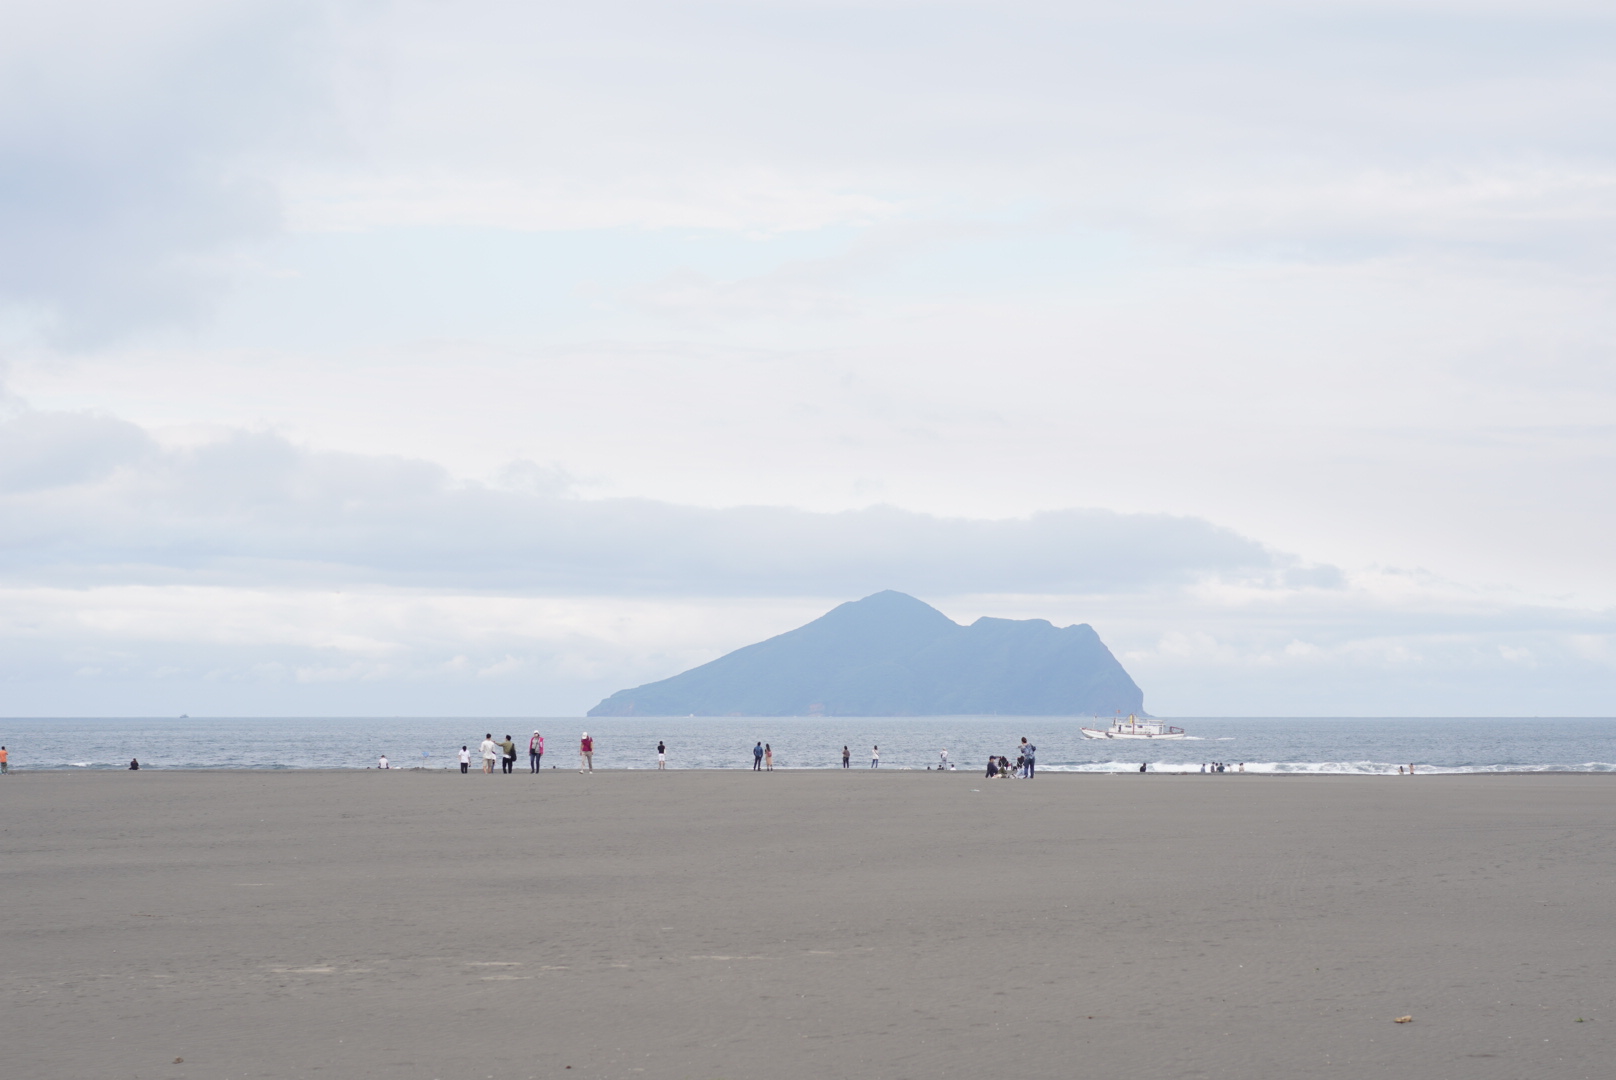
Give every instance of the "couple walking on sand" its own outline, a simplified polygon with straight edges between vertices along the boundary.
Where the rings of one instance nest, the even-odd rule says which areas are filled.
[[[511,773],[516,756],[516,748],[513,740],[509,734],[501,744],[492,740],[492,736],[489,732],[480,746],[484,774],[492,774],[495,760],[502,760],[502,771],[506,774]],[[468,764],[464,760],[466,753],[465,746],[462,750],[462,765]]]

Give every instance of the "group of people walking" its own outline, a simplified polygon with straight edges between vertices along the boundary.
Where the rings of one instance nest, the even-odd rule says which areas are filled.
[[[503,774],[511,774],[518,755],[517,745],[511,735],[506,735],[503,741],[495,741],[491,733],[487,733],[479,748],[483,774],[493,774],[495,763],[499,761]],[[530,773],[537,774],[542,771],[542,761],[545,751],[545,738],[535,729],[528,742]],[[593,773],[594,741],[588,732],[583,732],[580,741],[580,773]],[[468,773],[474,756],[468,745],[463,745],[458,753],[461,774]],[[657,769],[666,769],[666,744],[660,740],[657,745]]]
[[[518,754],[517,746],[512,736],[507,734],[503,741],[495,741],[489,732],[479,747],[483,773],[492,774],[495,762],[499,761],[503,774],[511,774]],[[536,774],[541,771],[541,764],[545,749],[544,737],[537,731],[533,731],[528,744],[530,772]],[[458,753],[461,774],[468,773],[472,758],[472,753],[467,745],[463,745]],[[590,741],[586,732],[583,739],[586,760]]]

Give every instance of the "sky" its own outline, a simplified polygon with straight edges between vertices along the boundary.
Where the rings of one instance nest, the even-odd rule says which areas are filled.
[[[962,623],[986,615],[1094,625],[1161,715],[1616,715],[1616,17],[1607,4],[1534,0],[1079,2],[836,0],[558,4],[420,0],[63,0],[0,7],[0,715],[577,715],[614,690],[666,677],[885,587],[913,593]]]

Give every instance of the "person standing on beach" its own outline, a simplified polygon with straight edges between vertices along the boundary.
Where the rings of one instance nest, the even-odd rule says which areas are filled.
[[[544,740],[539,731],[535,730],[530,738],[529,748],[530,766],[530,772],[534,774],[541,772],[544,749]]]
[[[842,752],[842,767],[846,769],[850,768],[850,751],[848,746],[845,744]]]
[[[772,746],[765,743],[764,751],[765,771],[773,771],[773,763]]]
[[[1023,736],[1021,748],[1024,766],[1023,778],[1033,779],[1035,775],[1035,761],[1036,747],[1028,742],[1027,738]]]
[[[585,731],[582,735],[580,746],[581,760],[580,773],[587,771],[592,774],[593,741]]]
[[[0,774],[9,773],[9,756],[8,752],[4,746],[0,746]]]
[[[470,753],[467,745],[464,744],[459,752],[459,758],[460,770],[463,775],[469,773]]]
[[[946,771],[949,765],[948,758],[948,752],[946,748],[941,750],[940,757],[939,771]]]
[[[664,743],[660,739],[657,748],[657,766],[658,770],[665,770],[666,764],[666,748]]]
[[[492,739],[491,733],[485,733],[485,739],[480,747],[481,756],[483,761],[483,773],[491,775],[493,771],[493,764],[498,754],[498,746]]]
[[[764,752],[761,741],[755,745],[753,752],[754,760],[753,771],[761,771]]]
[[[517,751],[512,735],[507,735],[501,746],[501,758],[502,772],[507,775],[512,773]]]
[[[879,768],[879,748],[877,744],[872,747],[872,753],[871,768]]]

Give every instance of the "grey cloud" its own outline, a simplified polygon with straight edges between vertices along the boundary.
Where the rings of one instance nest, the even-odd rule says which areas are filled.
[[[126,421],[89,414],[24,412],[0,424],[0,493],[21,492],[83,484],[104,479],[118,466],[139,464],[155,447],[143,429]]]
[[[886,507],[830,514],[763,506],[711,509],[638,499],[584,500],[557,494],[560,477],[518,469],[523,491],[459,483],[434,464],[409,459],[306,451],[273,434],[240,433],[200,448],[159,450],[117,423],[34,414],[0,425],[0,438],[23,460],[66,463],[25,475],[0,496],[0,576],[13,581],[78,584],[122,582],[365,583],[599,595],[857,595],[887,587],[927,594],[1127,591],[1219,574],[1272,574],[1287,563],[1252,540],[1195,518],[1071,509],[995,521],[943,518]]]
[[[15,10],[0,23],[0,32],[39,37],[46,45],[0,50],[0,91],[14,103],[0,111],[0,306],[31,312],[43,332],[58,343],[80,345],[104,341],[135,328],[194,318],[204,312],[226,282],[244,246],[273,233],[280,223],[277,195],[261,174],[263,160],[318,111],[319,94],[308,64],[315,24],[311,5],[249,2],[211,6],[199,12],[176,6],[69,4],[50,17]]]

